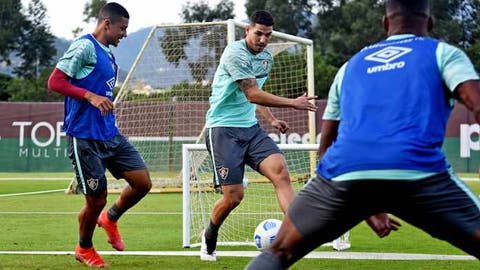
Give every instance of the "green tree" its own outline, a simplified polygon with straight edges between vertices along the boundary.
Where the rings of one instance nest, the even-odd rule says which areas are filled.
[[[51,71],[50,69],[43,69],[40,73],[38,78],[34,78],[26,79],[18,77],[11,79],[9,83],[5,92],[9,95],[8,101],[29,101],[42,102],[59,101],[63,100],[63,96],[56,93],[47,89],[47,81]]]
[[[313,15],[312,10],[314,6],[314,2],[307,0],[265,0],[261,1],[253,0],[247,0],[245,5],[247,14],[250,15],[257,10],[266,10],[271,13],[275,20],[274,30],[275,30],[290,34],[305,37],[311,37],[312,33],[312,21]]]
[[[48,68],[52,67],[53,58],[56,54],[56,50],[54,46],[54,37],[50,32],[48,24],[46,22],[46,9],[41,0],[32,0],[29,4],[27,11],[28,24],[24,31],[20,33],[20,39],[21,41],[18,48],[17,54],[22,60],[19,66],[14,68],[14,73],[19,76],[28,79],[35,79],[39,77],[42,70]]]
[[[209,22],[226,20],[234,18],[234,14],[233,13],[234,9],[234,5],[233,1],[229,0],[221,0],[219,4],[215,8],[210,8],[207,1],[201,0],[200,2],[191,4],[193,3],[188,2],[182,9],[181,15],[183,22],[189,23],[196,22]]]
[[[202,83],[210,70],[218,61],[222,52],[219,48],[225,47],[225,28],[218,26],[209,26],[211,31],[206,31],[205,26],[191,26],[187,27],[169,28],[165,30],[165,34],[158,39],[164,55],[168,62],[178,66],[181,61],[185,61],[189,68],[192,76],[197,83]],[[198,3],[191,4],[189,1],[182,9],[181,16],[184,23],[221,21],[233,18],[234,4],[231,0],[223,0],[214,8],[210,8],[205,0]],[[189,59],[185,49],[192,42],[199,42],[203,49],[202,54],[194,59]]]
[[[21,13],[22,6],[20,0],[2,0],[0,3],[0,62],[5,61],[9,66],[11,63],[10,55],[16,48],[19,42],[19,33],[24,26],[26,21],[25,16]]]
[[[86,23],[89,23],[93,21],[96,21],[98,14],[100,10],[107,2],[106,0],[91,0],[85,4],[83,13],[84,17],[83,21]],[[78,36],[83,30],[83,28],[79,27],[73,29],[72,32],[74,36]]]

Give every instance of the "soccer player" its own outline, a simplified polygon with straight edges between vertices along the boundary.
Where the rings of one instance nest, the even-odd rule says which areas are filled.
[[[441,149],[445,134],[446,123],[453,107],[452,98],[457,98],[473,113],[476,121],[480,124],[480,86],[479,77],[467,56],[457,48],[427,36],[432,27],[432,21],[427,0],[387,0],[383,23],[388,35],[387,39],[365,48],[356,54],[339,70],[331,87],[321,131],[334,139],[317,167],[317,177],[301,190],[290,207],[275,241],[269,249],[250,262],[246,269],[286,269],[319,245],[332,240],[353,227],[368,216],[380,212],[390,213],[423,230],[436,238],[443,240],[480,259],[480,202],[477,196],[457,177],[449,166]]]
[[[201,260],[216,261],[215,253],[218,230],[231,211],[237,207],[243,198],[244,192],[243,187],[244,165],[248,165],[268,178],[273,184],[282,211],[286,212],[288,207],[293,200],[295,193],[291,185],[286,163],[282,154],[274,142],[258,124],[256,116],[256,109],[274,127],[284,134],[290,128],[285,121],[277,119],[266,106],[275,107],[288,107],[300,110],[316,111],[317,107],[310,101],[316,97],[303,95],[293,99],[281,97],[265,92],[261,89],[267,78],[273,63],[273,56],[265,49],[272,34],[274,21],[270,13],[263,11],[257,11],[250,16],[250,24],[245,27],[246,37],[227,46],[224,51],[214,77],[210,102],[210,108],[206,115],[206,145],[213,161],[215,187],[222,187],[223,197],[215,203],[210,218],[210,223],[202,235]]]
[[[75,40],[57,64],[48,81],[49,89],[65,95],[65,116],[63,128],[68,136],[69,156],[72,162],[78,183],[85,197],[85,204],[79,214],[79,241],[75,249],[75,258],[91,267],[107,267],[108,263],[101,258],[93,246],[92,238],[96,224],[104,229],[113,248],[120,251],[124,250],[124,244],[117,228],[117,221],[123,213],[133,206],[150,191],[151,185],[149,173],[143,159],[135,148],[119,132],[115,123],[113,93],[118,69],[109,45],[117,46],[120,40],[127,36],[127,29],[129,21],[129,15],[126,9],[117,3],[111,2],[102,7],[99,13],[97,25],[93,33],[85,35]],[[129,183],[108,211],[102,211],[106,204],[107,196],[107,180],[105,174],[106,168],[117,178],[123,178]]]

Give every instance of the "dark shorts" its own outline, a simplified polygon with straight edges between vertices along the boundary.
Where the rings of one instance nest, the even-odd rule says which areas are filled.
[[[419,180],[367,180],[329,181],[318,176],[310,181],[299,193],[289,209],[288,214],[298,231],[308,239],[306,245],[313,247],[333,240],[371,215],[379,213],[390,213],[425,231],[434,237],[445,240],[471,254],[480,255],[479,243],[474,240],[472,236],[475,231],[480,232],[480,203],[478,197],[452,172],[450,171]]]
[[[253,169],[257,171],[260,163],[269,156],[275,153],[281,153],[277,145],[259,125],[255,125],[247,128],[227,127],[220,127],[208,128],[206,136],[206,145],[213,163],[214,171],[214,185],[217,186],[223,185],[242,184],[245,167],[245,163]]]
[[[82,194],[102,194],[107,188],[107,180],[105,174],[107,168],[114,177],[118,179],[122,178],[122,173],[126,171],[145,169],[146,165],[143,159],[139,153],[125,137],[121,135],[117,135],[107,141],[94,140],[75,138],[68,135],[68,148],[69,156],[72,162],[78,184],[81,188]]]

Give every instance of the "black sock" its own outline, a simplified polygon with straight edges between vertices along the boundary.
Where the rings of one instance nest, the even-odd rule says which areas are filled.
[[[220,227],[221,226],[213,224],[211,220],[208,226],[205,231],[205,237],[208,238],[216,238],[217,234],[218,236],[218,231]]]
[[[216,249],[218,232],[220,226],[213,224],[211,220],[209,225],[205,231],[205,239],[207,247],[207,252],[208,254],[212,254]]]
[[[126,210],[120,209],[115,205],[117,204],[113,204],[110,208],[107,213],[108,217],[109,220],[115,222],[122,216],[125,211]]]
[[[82,248],[91,248],[93,246],[92,239],[90,239],[80,238],[79,241],[79,246]]]

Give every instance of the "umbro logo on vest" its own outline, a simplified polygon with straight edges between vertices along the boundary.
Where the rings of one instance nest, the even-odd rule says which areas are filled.
[[[384,63],[383,65],[372,66],[367,69],[367,73],[371,74],[374,73],[387,71],[402,68],[407,64],[403,61],[395,62],[391,62],[411,52],[413,50],[410,48],[393,46],[389,46],[381,50],[368,55],[363,59],[370,61]]]

